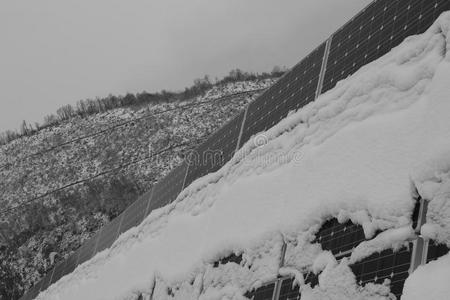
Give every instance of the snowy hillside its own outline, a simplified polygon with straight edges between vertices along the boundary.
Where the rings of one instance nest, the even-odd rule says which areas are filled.
[[[220,170],[194,182],[171,205],[152,212],[143,224],[122,235],[112,248],[97,255],[42,293],[37,299],[136,299],[140,294],[153,299],[244,299],[244,293],[282,274],[295,276],[301,287],[302,299],[392,299],[386,284],[358,285],[348,265],[384,249],[400,249],[414,235],[411,219],[417,193],[429,202],[427,223],[422,229],[422,235],[450,245],[450,51],[450,14],[445,14],[424,34],[409,38],[385,56],[366,66],[312,103],[291,115],[269,130],[254,137]],[[374,238],[360,243],[350,256],[339,261],[312,240],[323,221],[334,217],[343,222],[349,220],[363,226],[366,238]],[[406,281],[403,299],[446,299],[449,294],[450,258],[446,255],[435,262],[419,267]],[[232,253],[243,254],[240,264],[228,263],[214,266],[214,262]],[[313,288],[304,282],[301,273],[312,272],[319,274],[319,284]],[[287,243],[284,265],[280,270],[279,263],[283,241]],[[442,280],[429,280],[437,274]]]

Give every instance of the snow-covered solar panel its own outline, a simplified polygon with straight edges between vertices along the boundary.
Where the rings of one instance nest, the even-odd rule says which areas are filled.
[[[342,224],[338,222],[338,220],[334,218],[329,220],[325,222],[317,233],[314,242],[321,243],[322,249],[331,251],[335,255],[339,255],[347,251],[351,250],[355,247],[360,243],[365,240],[364,232],[362,226],[354,224],[350,221]]]
[[[256,300],[272,300],[273,295],[275,290],[275,283],[271,283],[266,285],[265,285],[258,288],[252,291],[245,293],[247,294],[243,295],[249,299]]]
[[[189,166],[188,172],[185,183],[185,187],[187,186],[195,180],[205,175],[216,171],[232,158],[237,147],[240,132],[244,116],[244,112],[242,112],[224,126],[214,133],[210,138],[189,154],[187,159]]]
[[[389,279],[391,292],[398,298],[401,296],[405,280],[408,276],[410,267],[412,251],[412,243],[408,247],[404,247],[399,250],[394,252],[392,249],[385,250],[379,253],[375,253],[359,262],[356,263],[350,266],[356,278],[357,283],[360,285],[364,285],[369,282],[377,283],[379,284],[383,283],[385,279]]]
[[[301,299],[301,297],[300,288],[298,284],[294,284],[294,279],[293,277],[291,278],[287,278],[282,280],[278,297],[279,300],[294,300]],[[313,288],[318,285],[319,281],[318,280],[318,275],[311,272],[310,272],[304,275],[304,284],[309,285]]]
[[[405,37],[425,31],[443,11],[450,10],[450,0],[376,0],[336,32],[332,38],[323,81],[322,93],[334,87],[338,81],[343,79],[352,74],[364,65],[380,57],[402,42]],[[317,48],[254,102],[250,103],[246,118],[239,147],[254,134],[268,129],[277,123],[287,115],[289,111],[303,106],[314,99],[319,80],[321,66],[325,51],[325,43]],[[215,170],[216,166],[207,166],[190,170],[186,178],[187,165],[184,163],[159,182],[156,186],[153,198],[147,211],[164,206],[174,200],[183,188],[186,179],[186,184],[207,173]],[[336,255],[354,246],[361,241],[360,231],[356,228],[352,236],[345,234],[340,238],[322,235],[324,249],[330,250]],[[224,162],[228,161],[237,143],[236,131],[239,126],[235,123],[233,128],[223,129],[223,134],[211,143],[212,147],[220,148],[223,152]],[[81,247],[77,256],[77,262],[67,263],[64,273],[68,270],[73,270],[75,266],[89,259],[93,256],[96,244],[96,236]],[[429,244],[427,261],[435,259],[449,250],[442,245]],[[127,218],[124,229],[142,219],[139,214],[136,218]],[[52,272],[42,279],[42,290],[47,289],[47,281]],[[398,284],[392,287],[398,290]]]
[[[323,57],[325,50],[325,43],[323,43],[312,52],[298,64],[295,66],[257,99],[250,104],[247,113],[240,145],[249,140],[252,135],[270,128],[288,115],[289,111],[297,109],[314,100],[321,70]]]
[[[294,278],[283,279],[280,289],[279,300],[296,300],[300,299],[300,292],[299,287],[298,285],[294,285]]]
[[[435,260],[442,256],[450,252],[448,251],[450,250],[448,246],[444,244],[439,244],[432,240],[430,240],[428,244],[427,255],[426,261],[427,263],[433,260]]]
[[[446,0],[376,0],[363,11],[341,28],[333,35],[324,81],[322,92],[328,91],[335,86],[338,81],[344,79],[368,63],[382,56],[398,45],[408,36],[424,32],[442,12],[450,9],[450,1]]]

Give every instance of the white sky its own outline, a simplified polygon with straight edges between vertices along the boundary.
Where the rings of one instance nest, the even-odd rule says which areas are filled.
[[[291,67],[367,4],[370,0],[159,0],[148,1],[98,0],[93,1],[71,0],[10,1],[1,0],[0,8],[0,131],[17,128],[21,120],[38,121],[64,104],[73,103],[80,99],[130,92],[169,90],[180,90],[192,83],[193,79],[209,74],[212,78],[221,77],[234,68],[255,72],[270,71],[274,65]]]

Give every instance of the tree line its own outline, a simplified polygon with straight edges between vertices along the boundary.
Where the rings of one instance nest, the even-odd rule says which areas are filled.
[[[230,71],[229,74],[220,80],[216,78],[214,84],[208,75],[194,80],[193,85],[184,89],[184,91],[176,92],[163,90],[155,93],[149,93],[145,91],[136,94],[128,93],[125,95],[109,95],[106,97],[98,97],[94,99],[86,99],[80,100],[74,105],[66,104],[57,109],[56,113],[45,116],[42,125],[37,122],[33,124],[23,120],[18,130],[8,130],[0,133],[0,145],[6,144],[14,140],[24,136],[30,136],[45,128],[56,126],[63,122],[76,117],[84,117],[122,107],[139,107],[150,104],[157,104],[178,101],[182,101],[194,98],[203,94],[215,85],[225,84],[242,81],[257,80],[261,80],[280,77],[288,70],[284,67],[275,66],[271,72],[255,73],[242,71],[238,68]]]

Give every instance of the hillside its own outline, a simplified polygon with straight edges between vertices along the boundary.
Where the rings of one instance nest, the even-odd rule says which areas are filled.
[[[266,79],[215,85],[202,95],[190,100],[153,104],[138,108],[120,108],[89,116],[72,118],[58,125],[45,128],[33,135],[20,138],[0,147],[0,181],[1,201],[0,228],[1,262],[0,283],[1,294],[6,297],[16,297],[35,282],[56,262],[66,257],[84,241],[91,236],[104,224],[119,214],[133,201],[181,161],[185,152],[195,147],[206,137],[222,125],[265,89],[271,85],[275,79]]]

